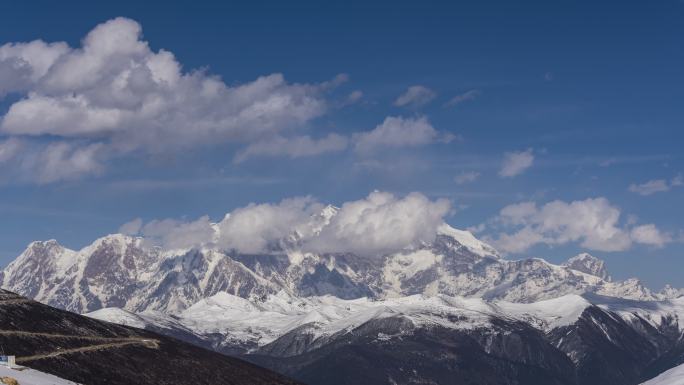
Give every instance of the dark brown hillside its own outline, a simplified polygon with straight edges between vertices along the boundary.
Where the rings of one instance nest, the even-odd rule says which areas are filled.
[[[273,372],[244,361],[213,352],[167,337],[151,332],[100,321],[47,306],[0,289],[0,344],[6,354],[16,355],[18,363],[80,383],[92,385],[215,385],[220,384],[261,385],[296,384],[296,382]]]

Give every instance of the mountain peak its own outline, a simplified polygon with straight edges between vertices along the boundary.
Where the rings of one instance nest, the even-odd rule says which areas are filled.
[[[581,253],[567,260],[563,265],[571,269],[599,277],[606,280],[610,281],[605,265],[604,261],[595,257],[588,253]]]
[[[684,296],[684,289],[680,289],[673,287],[669,284],[666,284],[664,288],[658,293],[659,297],[663,299],[673,299],[678,298]]]
[[[48,239],[50,240],[42,241],[34,241],[30,243],[27,247],[27,249],[44,249],[59,248],[63,248],[63,247],[57,240],[53,239]]]
[[[481,256],[490,256],[499,257],[499,253],[491,246],[477,239],[471,232],[464,230],[460,230],[450,226],[446,223],[444,223],[437,229],[437,234],[447,236],[452,238],[469,250],[474,253]]]

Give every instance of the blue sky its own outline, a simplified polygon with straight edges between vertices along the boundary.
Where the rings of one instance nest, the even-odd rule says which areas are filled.
[[[615,278],[638,276],[656,288],[668,282],[684,287],[684,249],[683,160],[684,3],[676,0],[651,1],[465,2],[347,2],[334,5],[311,2],[176,2],[164,4],[56,2],[6,3],[0,9],[0,100],[0,263],[10,262],[32,240],[53,238],[76,249],[138,217],[145,221],[168,218],[191,221],[204,215],[219,221],[225,213],[253,202],[278,202],[285,198],[310,195],[319,201],[338,205],[366,197],[373,190],[389,191],[399,198],[415,190],[432,200],[449,199],[452,209],[443,219],[458,228],[470,228],[507,251],[510,257],[541,256],[557,263],[583,250],[605,259]],[[169,88],[152,88],[146,74],[127,91],[159,97],[165,112],[156,115],[130,114],[128,93],[115,100],[103,84],[113,85],[121,67],[153,58],[181,66],[182,81]],[[45,58],[51,52],[85,61],[48,69],[27,62],[23,44],[37,39],[58,44],[34,48]],[[108,36],[131,33],[143,28],[136,41],[115,42],[107,53],[101,50]],[[90,49],[83,39],[98,25],[125,16],[94,34]],[[65,101],[73,110],[45,112],[46,104]],[[210,84],[226,88],[214,98],[203,99]],[[99,68],[91,83],[87,64]],[[159,52],[172,52],[172,60]]]

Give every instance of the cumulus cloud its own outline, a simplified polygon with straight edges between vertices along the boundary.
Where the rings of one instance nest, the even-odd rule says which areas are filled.
[[[389,116],[382,123],[370,131],[355,134],[352,138],[356,152],[368,153],[379,148],[389,148],[412,147],[430,144],[436,142],[448,142],[454,139],[454,135],[441,133],[432,126],[426,117],[410,118],[395,117]]]
[[[23,145],[21,141],[17,139],[12,138],[0,142],[0,164],[7,162],[13,159],[17,156]]]
[[[278,242],[296,231],[305,236],[311,235],[308,227],[311,216],[320,211],[324,207],[310,198],[295,198],[284,200],[278,204],[251,204],[243,208],[237,209],[227,215],[219,225],[220,232],[219,245],[228,249],[235,249],[243,253],[253,254],[272,251],[278,247]]]
[[[436,97],[436,93],[430,89],[424,86],[420,85],[409,86],[409,88],[395,100],[394,105],[400,107],[420,107],[425,105],[429,103]]]
[[[437,229],[443,222],[443,217],[451,210],[449,201],[443,199],[432,201],[420,193],[412,193],[403,198],[398,198],[392,194],[384,192],[373,192],[365,199],[345,203],[327,226],[322,229],[319,235],[308,242],[308,247],[319,252],[336,252],[347,251],[368,256],[389,253],[424,242],[434,241]]]
[[[182,221],[170,219],[152,221],[144,225],[139,218],[121,226],[120,232],[133,235],[143,235],[149,245],[159,245],[170,249],[200,247],[204,245],[215,245],[224,249],[250,254],[281,252],[285,242],[291,245],[295,242],[301,250],[309,252],[330,253],[351,252],[370,257],[395,252],[434,240],[438,228],[443,222],[443,217],[450,211],[450,202],[443,199],[433,201],[419,193],[412,193],[404,197],[398,197],[389,193],[376,191],[363,199],[344,203],[339,209],[328,208],[324,210],[326,206],[309,197],[287,199],[277,203],[251,204],[228,213],[219,223],[212,224],[207,216],[194,221]],[[333,215],[322,215],[326,212]]]
[[[635,242],[653,246],[658,247],[662,247],[666,244],[672,241],[671,235],[661,232],[654,224],[648,224],[646,225],[641,225],[636,227],[631,230],[631,237]]]
[[[234,158],[234,163],[239,163],[253,157],[264,156],[284,156],[294,158],[313,156],[330,152],[338,152],[347,148],[348,140],[346,137],[334,133],[319,139],[314,139],[307,135],[289,138],[278,136],[251,144],[244,149],[238,152]]]
[[[675,187],[680,186],[684,183],[684,179],[681,174],[674,177],[669,181],[664,179],[651,180],[641,184],[631,184],[628,189],[631,192],[644,196],[652,195],[652,194],[660,192],[666,192]]]
[[[144,236],[146,245],[160,246],[166,249],[184,249],[196,247],[214,242],[215,230],[208,216],[203,216],[196,220],[189,222],[171,219],[157,220],[151,221],[140,228],[139,235]]]
[[[480,90],[474,89],[465,92],[459,95],[455,96],[443,105],[446,107],[453,107],[460,104],[464,102],[473,100],[480,96],[482,93]]]
[[[517,152],[508,152],[504,154],[504,159],[500,170],[499,175],[503,177],[513,177],[522,173],[532,165],[534,161],[533,149],[526,149],[528,150]]]
[[[478,178],[479,178],[480,174],[479,172],[471,171],[467,172],[463,172],[457,175],[454,179],[456,183],[460,185],[470,183],[474,181]]]
[[[629,249],[633,243],[661,246],[669,241],[669,237],[652,224],[642,225],[631,228],[632,223],[620,223],[621,211],[603,197],[570,202],[553,201],[540,206],[533,202],[524,202],[504,207],[492,222],[493,226],[502,230],[498,235],[489,239],[503,252],[520,253],[539,243],[551,246],[577,242],[583,247],[594,250],[609,252]]]
[[[73,142],[44,150],[63,152],[67,145],[81,161],[96,148],[107,147],[111,155],[136,151],[155,153],[202,145],[213,145],[230,142],[253,143],[302,126],[325,113],[328,108],[324,93],[347,80],[347,75],[340,75],[330,81],[317,84],[295,84],[286,82],[282,74],[272,74],[241,85],[228,86],[219,78],[202,71],[185,71],[172,53],[165,50],[153,51],[143,39],[141,26],[134,20],[117,18],[99,25],[87,34],[80,47],[71,47],[64,42],[48,43],[39,40],[27,43],[9,43],[0,47],[0,96],[16,92],[21,98],[10,105],[0,122],[0,135],[49,138]],[[95,168],[76,161],[80,165],[73,168],[77,176],[101,171],[101,164]],[[53,177],[38,178],[58,180],[68,176],[66,168]]]
[[[27,90],[48,72],[49,68],[55,63],[57,59],[69,51],[69,46],[65,43],[55,43],[49,44],[42,41],[35,41],[28,43],[6,44],[0,47],[0,97],[11,92],[18,92]]]

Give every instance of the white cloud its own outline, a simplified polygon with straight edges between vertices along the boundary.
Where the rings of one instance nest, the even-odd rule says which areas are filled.
[[[663,179],[651,180],[641,184],[631,184],[628,189],[631,192],[633,192],[643,196],[647,196],[656,193],[661,192],[665,192],[669,191],[672,187],[676,187],[681,186],[684,182],[682,175],[677,175],[668,182],[667,180]]]
[[[89,151],[91,145],[107,147],[112,154],[125,154],[133,151],[155,153],[202,145],[215,145],[229,142],[246,143],[257,142],[303,125],[327,112],[326,92],[347,80],[347,75],[340,75],[330,81],[317,84],[288,84],[281,74],[268,75],[242,85],[228,86],[222,80],[203,71],[184,71],[172,53],[164,50],[152,51],[147,42],[141,39],[141,26],[131,19],[117,18],[98,25],[83,40],[81,47],[70,47],[65,43],[47,43],[38,40],[28,43],[9,43],[0,47],[0,97],[9,92],[17,92],[22,97],[11,105],[0,121],[0,134],[11,136],[57,138],[62,141],[75,140],[84,148],[75,152]],[[76,176],[87,174],[86,170],[75,167]],[[62,177],[72,177],[63,172]]]
[[[684,185],[684,175],[680,174],[679,174],[673,178],[670,183],[672,187],[673,186],[680,186]]]
[[[363,92],[359,90],[355,90],[350,93],[347,98],[346,103],[347,104],[353,104],[357,102],[363,98]]]
[[[23,146],[23,143],[17,139],[11,138],[0,142],[0,164],[10,161],[16,157]]]
[[[474,89],[465,92],[459,95],[455,96],[443,105],[446,107],[451,107],[455,106],[464,102],[473,100],[480,96],[482,93],[480,90]]]
[[[13,138],[0,142],[0,162],[3,166],[0,170],[0,181],[14,181],[44,184],[60,180],[70,180],[89,175],[98,175],[104,171],[103,161],[111,155],[102,143],[85,143],[66,141],[56,141],[45,143],[34,143]]]
[[[420,85],[414,85],[416,86],[411,86],[401,95],[395,100],[394,105],[400,107],[404,107],[408,106],[413,107],[420,107],[425,105],[432,101],[436,97],[436,93],[430,89],[424,86]]]
[[[236,154],[234,162],[239,163],[253,157],[264,156],[285,156],[293,158],[312,156],[330,152],[338,152],[347,148],[348,140],[346,137],[334,133],[320,139],[313,139],[309,136],[303,136],[288,138],[278,136],[251,144]]]
[[[403,198],[398,198],[390,193],[380,192],[373,192],[365,199],[345,203],[330,223],[321,230],[320,235],[309,241],[307,245],[313,250],[324,252],[351,252],[366,256],[376,255],[394,252],[422,242],[430,242],[434,240],[437,229],[450,209],[450,202],[443,199],[431,201],[420,193],[412,193]]]
[[[310,235],[307,226],[311,216],[320,211],[323,206],[309,198],[294,198],[284,200],[278,204],[251,204],[243,208],[236,209],[225,217],[219,224],[220,233],[219,244],[225,248],[238,250],[243,253],[264,253],[276,249],[279,241],[297,231],[306,235]]]
[[[535,202],[524,202],[504,207],[492,223],[504,230],[490,240],[501,250],[505,252],[520,253],[537,244],[560,245],[578,241],[581,246],[589,249],[609,252],[627,250],[634,242],[644,244],[661,246],[670,240],[653,225],[643,225],[630,228],[630,224],[620,224],[621,211],[604,198],[594,198],[580,201],[566,202],[559,200],[547,203],[539,208]]]
[[[141,235],[145,237],[145,241],[147,245],[161,246],[166,249],[184,249],[191,248],[210,243],[214,241],[215,231],[212,224],[208,216],[204,216],[194,221],[188,222],[170,219],[158,220],[153,220],[146,224],[139,230]]]
[[[499,175],[503,177],[513,177],[523,173],[527,169],[532,166],[534,159],[533,150],[528,148],[527,150],[518,152],[509,152],[504,154],[504,159],[500,170]]]
[[[471,171],[467,172],[463,172],[457,175],[454,179],[456,183],[460,185],[470,183],[474,181],[478,178],[479,178],[480,174],[479,172]]]
[[[29,88],[48,72],[49,68],[55,63],[57,59],[70,50],[66,43],[57,43],[49,44],[42,41],[34,41],[29,43],[6,44],[0,47],[0,97],[10,92],[16,92],[23,91]]]
[[[368,153],[379,148],[389,148],[412,147],[430,144],[439,141],[448,142],[454,139],[453,135],[441,133],[432,126],[426,117],[410,118],[395,117],[389,116],[382,123],[370,131],[355,134],[352,138],[355,146],[355,150],[362,153]]]
[[[636,227],[631,230],[631,237],[635,242],[650,245],[657,247],[662,247],[666,244],[673,240],[672,239],[671,236],[667,234],[662,232],[653,224],[647,224],[645,225],[641,225]]]
[[[50,183],[59,180],[77,178],[83,175],[100,174],[103,170],[103,166],[98,158],[101,151],[103,151],[103,145],[97,143],[84,146],[74,146],[73,144],[65,142],[54,142],[49,144],[39,156],[35,165],[29,162],[30,167],[36,170],[36,176],[38,181],[42,183]]]
[[[430,123],[426,117],[411,118],[395,117],[390,116],[372,130],[356,133],[350,139],[344,136],[333,133],[317,140],[307,135],[292,137],[277,136],[253,143],[237,153],[234,160],[237,164],[252,157],[263,156],[285,156],[294,158],[318,155],[323,153],[343,151],[351,142],[357,152],[367,154],[381,148],[391,148],[414,147],[426,145],[437,142],[447,143],[458,137],[452,134],[437,131]]]
[[[367,198],[344,203],[332,218],[321,216],[324,205],[308,197],[287,199],[275,204],[253,204],[233,210],[217,224],[212,224],[207,216],[189,222],[170,219],[152,221],[144,225],[139,218],[121,226],[120,232],[133,235],[141,234],[149,245],[160,245],[168,249],[199,247],[203,245],[217,245],[222,248],[248,254],[277,252],[281,249],[284,240],[295,241],[305,251],[330,253],[351,252],[370,257],[395,252],[434,240],[438,228],[443,222],[443,217],[450,211],[450,202],[443,199],[432,201],[420,193],[412,193],[402,198],[386,192],[373,192]]]
[[[118,232],[122,234],[129,235],[135,235],[139,234],[142,228],[143,224],[143,222],[141,218],[136,218],[124,224],[119,228]]]

